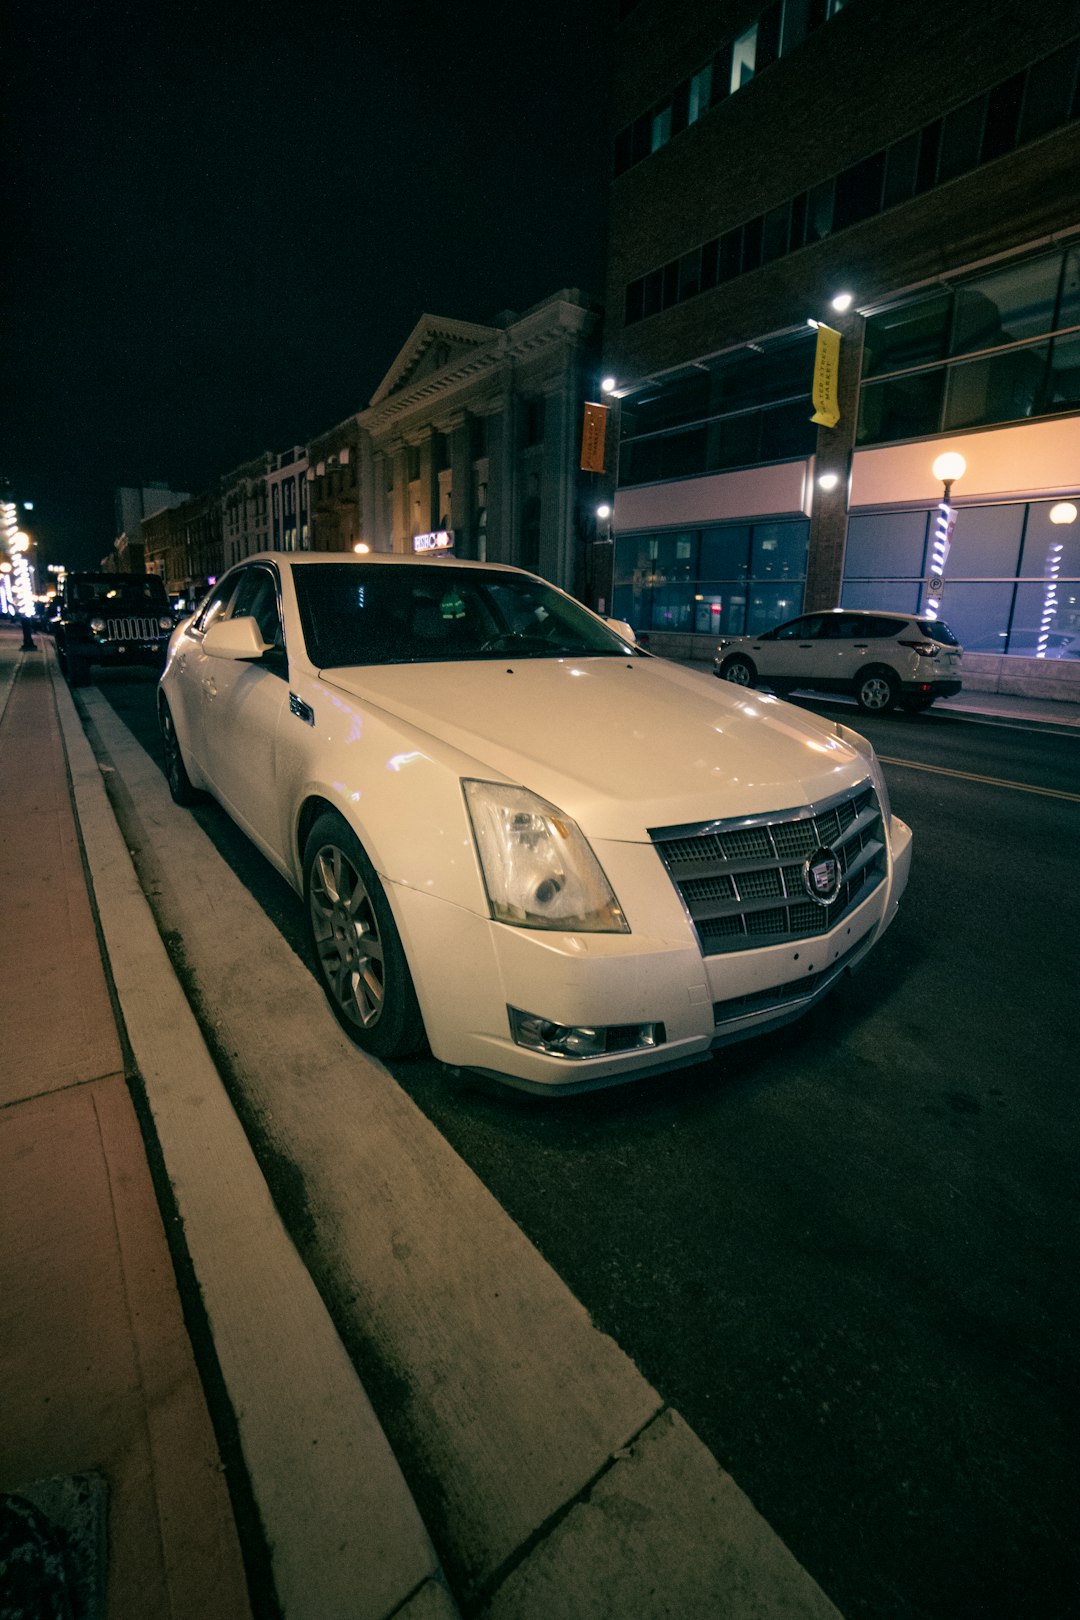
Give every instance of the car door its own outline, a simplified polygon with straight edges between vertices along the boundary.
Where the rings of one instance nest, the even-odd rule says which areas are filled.
[[[277,749],[280,725],[289,712],[288,668],[276,571],[270,564],[254,563],[241,568],[239,584],[229,606],[229,620],[252,616],[269,650],[258,660],[237,660],[202,654],[202,682],[207,774],[227,810],[259,845],[279,859],[283,849],[283,809],[280,797]]]
[[[205,600],[190,624],[180,635],[174,655],[174,667],[168,680],[167,696],[183,750],[201,772],[205,773],[207,768],[203,678],[205,658],[202,652],[202,638],[210,625],[226,615],[237,584],[236,574],[229,573]]]
[[[760,644],[759,677],[766,680],[771,677],[789,687],[812,686],[815,667],[815,659],[820,650],[817,639],[821,626],[821,615],[809,615],[779,626],[771,639]]]

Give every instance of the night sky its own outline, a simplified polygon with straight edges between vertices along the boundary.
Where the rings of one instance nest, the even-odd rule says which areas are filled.
[[[3,424],[0,471],[35,508],[26,523],[46,560],[91,567],[112,547],[114,488],[155,479],[194,493],[247,457],[300,443],[365,405],[422,312],[482,321],[507,308],[521,310],[565,285],[601,294],[606,165],[604,29],[592,0],[546,0],[545,5],[319,4],[53,4],[20,0],[8,7],[4,39],[6,176]]]

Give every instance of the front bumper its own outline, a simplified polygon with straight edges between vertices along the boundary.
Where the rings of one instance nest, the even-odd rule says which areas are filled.
[[[704,957],[672,884],[651,845],[607,844],[596,851],[632,925],[629,935],[574,935],[510,928],[421,892],[391,884],[387,888],[409,961],[433,1054],[447,1065],[477,1071],[520,1089],[551,1095],[596,1089],[671,1070],[702,1060],[714,1049],[791,1021],[805,1012],[868,953],[894,917],[910,868],[911,832],[894,816],[890,825],[890,858],[886,879],[830,932],[793,944],[770,946],[731,955]],[[578,1059],[553,1056],[514,1043],[507,1008],[516,1007],[563,1026],[664,1025],[665,1040],[660,1045]]]

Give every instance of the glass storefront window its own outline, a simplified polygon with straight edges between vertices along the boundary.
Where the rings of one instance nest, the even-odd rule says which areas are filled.
[[[960,508],[945,572],[942,613],[963,646],[971,652],[1050,657],[1080,656],[1080,517],[1073,523],[1051,523],[1049,514],[1063,503],[1005,503]],[[919,562],[920,538],[933,514],[923,511],[857,515],[850,520],[842,599],[843,607],[915,612],[922,606],[927,562]]]
[[[947,566],[945,574],[945,587],[940,610],[962,647],[973,652],[1000,652],[1004,650],[1002,632],[1008,624],[1013,592],[1013,582],[958,582],[952,578]]]
[[[1022,504],[958,508],[946,571],[946,576],[1014,579],[1018,573],[1025,508]]]
[[[851,576],[907,577],[918,578],[923,572],[928,514],[922,510],[853,517],[849,519],[844,575]],[[844,605],[870,606],[874,603],[848,603],[846,599]]]
[[[803,581],[786,585],[771,585],[754,583],[749,587],[745,633],[758,635],[798,613],[802,605],[803,595]]]
[[[841,605],[846,608],[915,613],[919,610],[921,603],[921,583],[917,581],[892,579],[870,580],[857,580],[845,580],[842,590]]]
[[[799,521],[754,524],[751,563],[751,577],[757,580],[781,581],[791,578],[802,580],[806,571],[807,539],[806,525]]]
[[[618,536],[616,542],[613,612],[639,631],[692,631],[702,634],[757,633],[797,613],[802,605],[809,526],[806,519],[745,525],[723,525],[700,530]],[[751,560],[760,577],[750,575]]]
[[[1020,575],[1026,579],[1039,579],[1045,576],[1047,569],[1056,561],[1059,578],[1080,578],[1080,516],[1072,523],[1055,523],[1050,520],[1050,513],[1063,503],[1051,502],[1040,502],[1029,505]],[[1070,503],[1080,509],[1080,497]]]
[[[750,530],[749,525],[728,525],[702,531],[700,557],[701,576],[705,579],[719,579],[746,578],[749,568]]]

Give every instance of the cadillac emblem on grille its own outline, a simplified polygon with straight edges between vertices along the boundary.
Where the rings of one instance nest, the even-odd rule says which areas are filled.
[[[823,906],[831,906],[839,896],[842,876],[840,861],[832,849],[822,844],[805,859],[802,870],[804,887],[810,899]]]

